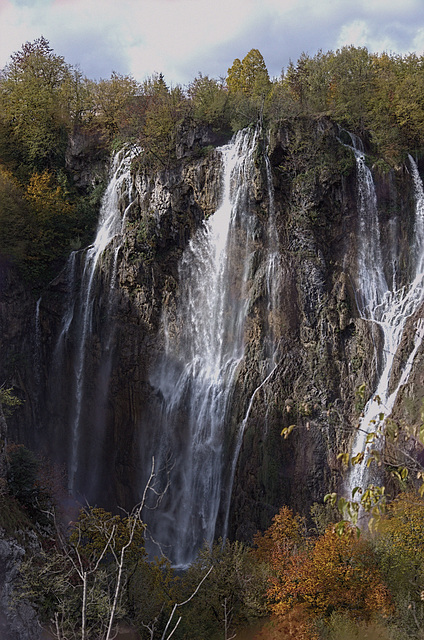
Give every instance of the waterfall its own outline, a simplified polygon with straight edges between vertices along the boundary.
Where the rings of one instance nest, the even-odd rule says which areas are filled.
[[[162,544],[176,566],[188,566],[203,541],[212,542],[216,532],[216,523],[223,493],[228,489],[222,485],[226,466],[224,446],[230,435],[226,431],[227,411],[239,365],[244,355],[244,328],[249,305],[249,282],[255,248],[255,232],[256,218],[251,209],[251,193],[255,168],[253,163],[259,132],[243,131],[238,133],[233,142],[221,148],[223,169],[221,205],[191,240],[183,255],[179,269],[179,292],[175,311],[169,310],[164,315],[165,352],[151,375],[151,383],[162,400],[160,427],[160,441],[156,455],[157,464],[164,466],[169,457],[172,461],[171,484],[158,510],[154,514],[151,528],[153,537]]]
[[[266,280],[268,323],[268,333],[267,337],[269,346],[268,353],[271,363],[271,367],[275,367],[279,331],[278,324],[278,312],[280,305],[280,297],[282,273],[281,270],[281,257],[275,218],[275,198],[270,159],[266,152],[265,158],[268,198],[269,205],[268,214],[267,241],[268,249],[266,263]]]
[[[130,171],[132,159],[140,152],[137,148],[128,147],[115,154],[111,167],[109,183],[102,200],[98,225],[94,243],[84,251],[71,253],[65,271],[67,290],[63,316],[54,350],[53,365],[53,377],[60,380],[53,383],[68,388],[73,397],[69,421],[68,485],[70,492],[75,494],[80,488],[77,480],[81,461],[80,443],[83,433],[93,428],[93,424],[87,424],[84,415],[86,400],[87,355],[90,350],[94,308],[102,302],[96,298],[97,276],[101,259],[107,248],[114,242],[114,256],[112,262],[108,292],[102,324],[107,326],[112,307],[112,295],[116,280],[118,252],[122,242],[122,232],[125,222],[126,213],[133,202],[132,183]],[[97,393],[106,396],[111,363],[110,354],[106,353],[111,347],[113,327],[105,326],[106,338],[103,342],[101,356],[103,371],[98,370]],[[66,341],[69,336],[78,347],[72,361],[72,380],[66,379],[65,352]],[[129,201],[127,209],[122,213],[120,207],[121,197],[126,194]],[[96,452],[93,452],[91,462],[92,466],[91,477],[96,475]]]
[[[42,370],[41,364],[42,358],[42,348],[41,350],[42,333],[40,315],[40,307],[42,299],[41,296],[37,301],[36,305],[35,322],[35,338],[34,361],[34,368],[37,385],[39,387],[41,386],[42,374],[41,376]]]
[[[273,377],[278,367],[279,330],[278,323],[278,312],[279,308],[282,277],[281,260],[275,216],[275,201],[271,165],[268,154],[264,154],[267,181],[268,203],[268,222],[266,232],[266,253],[264,262],[265,286],[267,301],[266,309],[267,313],[265,328],[265,354],[266,358],[261,367],[262,380],[254,390],[250,398],[245,415],[237,430],[234,452],[232,456],[230,478],[224,501],[225,509],[223,532],[223,538],[227,538],[232,490],[239,456],[245,432],[254,402],[259,392],[266,390],[266,385]],[[265,421],[265,433],[268,428],[268,402],[265,401],[266,408]]]
[[[421,344],[424,335],[423,322],[419,319],[415,327],[414,343],[394,390],[390,394],[390,384],[392,369],[407,321],[418,309],[424,298],[423,280],[424,276],[424,195],[422,183],[414,159],[409,157],[412,172],[416,209],[413,247],[411,251],[411,272],[409,284],[396,288],[396,279],[395,269],[390,289],[384,276],[384,267],[380,236],[376,194],[371,172],[366,165],[363,152],[355,146],[354,151],[357,165],[358,187],[359,238],[358,257],[358,282],[357,303],[361,317],[380,329],[383,339],[380,367],[380,374],[376,388],[365,407],[351,453],[352,457],[364,451],[365,455],[363,462],[352,467],[346,479],[346,491],[349,498],[355,486],[364,487],[368,480],[368,473],[366,449],[368,435],[378,429],[384,419],[389,416],[394,406],[400,388],[407,382],[415,356]],[[377,441],[372,448],[379,446]]]

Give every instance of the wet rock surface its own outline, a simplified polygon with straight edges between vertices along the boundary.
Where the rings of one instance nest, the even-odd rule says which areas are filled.
[[[338,141],[338,131],[329,121],[303,119],[281,127],[271,134],[268,148],[274,193],[276,243],[279,256],[278,307],[270,313],[262,258],[269,213],[269,193],[264,162],[259,153],[254,183],[255,235],[257,245],[249,282],[250,298],[245,330],[245,352],[233,391],[225,447],[229,460],[233,454],[238,432],[251,403],[232,486],[229,536],[248,540],[257,529],[264,529],[283,502],[307,515],[312,502],[321,502],[325,493],[340,486],[343,471],[335,456],[349,441],[360,413],[355,390],[363,383],[372,391],[378,371],[375,348],[381,339],[378,331],[359,317],[355,296],[356,259],[358,226],[355,164],[351,152]],[[181,144],[178,163],[173,168],[153,173],[142,166],[133,170],[134,197],[130,209],[124,197],[120,208],[126,212],[125,235],[116,260],[116,287],[109,286],[114,247],[101,260],[93,317],[92,346],[87,358],[87,396],[81,484],[86,487],[85,497],[108,505],[129,507],[138,501],[146,474],[143,444],[156,426],[152,417],[162,403],[149,378],[151,367],[163,350],[164,337],[160,330],[164,309],[172,319],[179,289],[179,264],[183,251],[203,221],[217,209],[222,190],[219,152],[210,151],[203,157],[189,155],[190,145],[214,144],[195,133]],[[73,413],[71,389],[53,401],[50,391],[54,383],[54,352],[64,312],[67,285],[65,271],[43,292],[39,320],[42,329],[37,339],[35,324],[35,302],[30,292],[15,287],[5,269],[0,306],[1,375],[26,401],[10,421],[11,437],[45,451],[59,462],[65,462],[69,436],[65,431],[67,416]],[[408,172],[393,172],[388,176],[375,175],[383,228],[389,233],[392,217],[399,221],[399,260],[407,262],[412,201]],[[418,354],[409,389],[401,393],[403,398],[420,395],[422,355]],[[79,348],[70,336],[65,345],[65,365],[72,379],[72,353]],[[102,381],[96,374],[102,361],[107,370],[107,392],[101,403],[97,400]],[[270,346],[270,330],[276,348],[272,374],[267,381]],[[282,429],[295,423],[297,427],[288,439],[281,437]],[[224,508],[218,516],[217,533],[222,532],[225,517]],[[39,357],[38,383],[33,367]],[[109,340],[111,350],[105,355],[104,346]]]

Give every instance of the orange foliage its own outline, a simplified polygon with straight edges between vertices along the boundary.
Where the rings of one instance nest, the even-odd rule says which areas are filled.
[[[256,540],[259,552],[267,554],[273,570],[268,591],[268,600],[270,609],[277,617],[284,618],[290,610],[302,605],[313,615],[328,616],[334,611],[345,611],[365,619],[375,612],[387,616],[392,610],[390,595],[381,578],[371,546],[366,540],[357,537],[355,528],[347,528],[342,536],[336,533],[333,527],[329,527],[325,534],[314,540],[301,539],[301,519],[284,506],[267,532]]]
[[[255,553],[259,560],[264,561],[268,561],[272,558],[274,564],[281,566],[283,558],[288,559],[288,557],[294,553],[296,548],[304,542],[306,528],[304,518],[294,513],[287,507],[283,505],[278,514],[274,516],[271,526],[262,534],[258,533],[254,539],[256,549]]]
[[[272,618],[271,621],[265,624],[257,635],[255,635],[254,640],[318,640],[319,637],[308,620],[308,614],[304,606],[298,605],[283,616]]]
[[[31,177],[27,190],[26,196],[36,213],[38,219],[43,222],[47,222],[56,217],[61,216],[69,216],[72,212],[72,207],[66,200],[65,196],[60,186],[56,185],[53,177],[47,170],[40,174],[34,173]]]

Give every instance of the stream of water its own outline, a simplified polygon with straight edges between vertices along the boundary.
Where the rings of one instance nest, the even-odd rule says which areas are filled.
[[[179,272],[179,290],[176,309],[164,314],[165,353],[151,376],[151,382],[162,399],[162,414],[159,428],[161,435],[159,448],[155,457],[159,466],[164,466],[169,457],[173,462],[170,488],[153,519],[152,536],[160,541],[176,566],[186,567],[194,558],[202,541],[212,542],[217,533],[216,528],[219,509],[226,511],[220,534],[225,533],[228,511],[232,481],[243,432],[243,424],[239,429],[236,447],[231,456],[226,449],[228,442],[229,409],[239,366],[244,356],[244,333],[251,295],[253,258],[259,246],[256,237],[257,218],[253,207],[254,161],[258,143],[258,131],[240,131],[233,141],[220,150],[222,158],[222,197],[220,207],[193,237],[181,260]],[[269,239],[263,266],[265,286],[268,290],[270,317],[277,302],[276,279],[278,263],[273,215],[270,222],[273,238]],[[275,344],[271,335],[264,377],[275,367]]]
[[[384,275],[384,262],[377,206],[377,199],[372,174],[365,161],[365,156],[360,146],[356,143],[353,149],[357,165],[359,229],[357,300],[358,308],[362,318],[379,328],[383,338],[381,351],[377,355],[380,372],[377,385],[365,407],[351,453],[352,457],[364,451],[365,455],[363,462],[350,468],[345,484],[348,498],[355,487],[364,488],[369,480],[369,470],[367,466],[367,437],[370,433],[378,430],[383,420],[389,416],[392,411],[400,388],[407,382],[415,356],[421,344],[424,334],[422,319],[415,323],[414,343],[395,386],[391,392],[391,377],[394,363],[407,321],[417,310],[424,298],[424,200],[423,185],[413,158],[409,156],[409,161],[413,180],[416,209],[414,232],[414,241],[410,255],[410,273],[409,282],[403,286],[396,287],[397,278],[395,259],[392,264],[393,274],[389,284]],[[374,442],[372,447],[383,446],[381,439],[379,444]]]

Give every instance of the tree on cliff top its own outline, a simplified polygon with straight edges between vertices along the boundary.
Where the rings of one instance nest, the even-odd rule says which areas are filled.
[[[227,82],[228,89],[232,93],[242,92],[252,97],[263,96],[269,92],[271,85],[267,69],[262,55],[258,49],[251,49],[241,62],[237,57],[234,61],[232,66],[228,69]]]
[[[62,161],[67,142],[66,129],[68,125],[67,114],[68,90],[70,85],[71,73],[70,65],[66,64],[63,57],[55,54],[43,36],[32,42],[25,43],[20,51],[12,54],[10,63],[3,71],[0,87],[0,95],[1,117],[23,151],[26,163],[35,168],[43,168]]]

